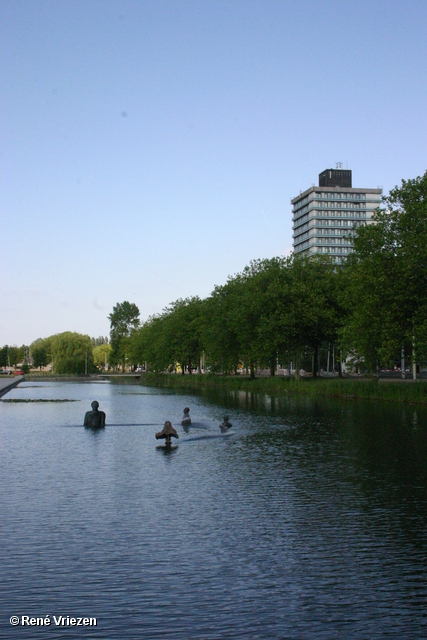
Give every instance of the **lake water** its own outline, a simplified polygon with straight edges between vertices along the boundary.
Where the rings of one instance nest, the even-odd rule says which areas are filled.
[[[221,398],[178,395],[132,384],[27,382],[8,393],[0,403],[0,610],[1,638],[38,639],[50,638],[157,639],[365,639],[394,638],[415,640],[427,637],[427,410],[386,404],[318,402],[297,398],[274,399],[238,392]],[[95,431],[80,426],[94,398],[107,415],[107,428]],[[161,448],[153,436],[169,418],[181,436],[171,451]],[[56,626],[52,616],[96,617],[97,626],[75,628]],[[12,616],[50,617],[52,626],[10,626]],[[193,424],[186,433],[180,425],[183,406],[189,406]],[[227,412],[234,427],[223,435],[218,427]],[[66,402],[18,402],[14,400],[62,400]]]

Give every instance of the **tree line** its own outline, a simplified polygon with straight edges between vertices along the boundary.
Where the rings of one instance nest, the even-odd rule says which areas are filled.
[[[422,363],[427,357],[427,171],[423,176],[408,180],[393,189],[373,217],[373,223],[351,231],[353,251],[343,266],[337,266],[328,255],[279,257],[253,261],[239,273],[229,277],[225,284],[216,286],[208,298],[191,297],[177,300],[141,324],[138,306],[127,301],[115,305],[110,316],[110,337],[91,338],[82,334],[67,332],[37,340],[28,347],[4,347],[0,351],[0,366],[14,366],[31,358],[33,367],[42,367],[52,362],[54,373],[89,373],[108,364],[125,369],[133,365],[146,363],[149,369],[158,372],[202,368],[215,372],[229,373],[244,365],[253,375],[258,367],[269,368],[273,375],[278,364],[286,367],[292,361],[296,369],[303,367],[316,374],[326,351],[334,354],[334,363],[353,361],[359,368],[374,372],[381,366],[391,365],[403,355],[407,363]]]
[[[242,272],[230,277],[224,285],[216,286],[210,296],[203,300],[196,296],[178,300],[140,325],[138,307],[128,302],[116,305],[110,317],[112,323],[111,344],[117,360],[144,363],[153,371],[176,370],[177,366],[190,372],[201,364],[210,370],[226,373],[235,370],[243,363],[253,374],[257,367],[269,368],[273,376],[277,364],[286,365],[292,361],[297,369],[303,364],[317,374],[320,349],[333,348],[336,362],[352,359],[361,368],[375,373],[379,366],[391,365],[404,354],[407,363],[423,362],[427,356],[427,172],[421,177],[405,181],[383,199],[383,206],[373,215],[373,223],[352,230],[353,252],[341,268],[327,255],[307,257],[292,256],[252,261]],[[127,321],[118,329],[118,317],[125,308]]]
[[[28,345],[22,345],[21,347],[15,346],[4,345],[0,350],[0,366],[5,368],[10,367],[15,367],[20,363],[24,363],[24,365],[27,365],[27,358],[29,349]]]
[[[50,365],[52,373],[59,374],[79,374],[91,373],[98,369],[103,369],[108,361],[111,350],[108,337],[101,336],[96,338],[74,332],[67,331],[44,338],[37,339],[30,345],[24,345],[17,347],[5,345],[0,351],[0,366],[5,368],[20,365],[25,374],[32,368],[41,368]]]

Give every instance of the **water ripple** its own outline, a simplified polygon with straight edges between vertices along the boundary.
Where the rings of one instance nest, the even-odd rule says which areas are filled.
[[[13,634],[8,621],[11,615],[97,616],[98,626],[80,633],[82,637],[114,639],[332,639],[427,638],[425,607],[427,592],[427,439],[425,413],[417,409],[416,429],[412,409],[253,397],[242,395],[208,398],[142,393],[140,388],[106,384],[43,383],[38,389],[23,383],[12,393],[15,399],[75,399],[74,403],[0,403],[1,561],[0,584],[1,638],[73,638],[71,629],[51,626],[48,633],[34,626]],[[98,399],[111,424],[101,430],[57,428],[80,425],[91,400]],[[171,451],[159,447],[153,434],[166,419],[170,419],[180,435]],[[180,425],[182,406],[189,405],[196,427],[187,433]],[[232,433],[219,433],[225,405],[233,425]]]

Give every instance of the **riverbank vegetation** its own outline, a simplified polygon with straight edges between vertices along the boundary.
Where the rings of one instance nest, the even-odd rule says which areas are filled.
[[[286,377],[258,377],[254,379],[244,376],[226,376],[214,374],[201,375],[197,374],[189,376],[142,373],[141,378],[141,385],[167,388],[186,393],[200,393],[208,391],[223,392],[246,392],[276,396],[299,394],[316,398],[324,397],[346,399],[363,399],[379,401],[394,401],[411,404],[427,404],[427,383],[408,381],[404,383],[391,380],[379,380],[375,378],[349,378],[321,379]]]
[[[127,340],[128,357],[135,363],[147,363],[147,369],[154,372],[177,371],[192,373],[195,368],[226,374],[244,368],[254,376],[257,370],[268,368],[273,377],[278,366],[290,369],[292,363],[297,375],[302,366],[316,378],[326,353],[340,374],[342,370],[340,363],[369,374],[377,374],[381,366],[391,367],[404,356],[406,365],[426,362],[427,351],[427,172],[421,177],[403,182],[383,200],[384,207],[376,212],[373,224],[356,228],[351,233],[354,250],[342,267],[337,265],[331,255],[279,257],[251,262],[242,272],[230,277],[224,285],[216,286],[210,296],[203,300],[197,297],[179,300],[130,331]],[[328,387],[338,383],[328,380]]]
[[[332,254],[319,254],[308,257],[291,256],[252,261],[243,271],[229,277],[225,284],[216,286],[208,298],[192,297],[176,301],[141,324],[137,306],[126,301],[115,305],[110,316],[110,344],[104,339],[96,344],[89,336],[68,332],[35,341],[29,348],[20,349],[31,355],[33,366],[42,368],[51,363],[54,373],[84,374],[108,365],[120,365],[122,372],[137,363],[154,373],[193,373],[197,371],[226,375],[243,371],[253,377],[262,370],[268,370],[273,378],[280,368],[299,378],[301,370],[308,371],[315,383],[321,369],[341,375],[346,369],[375,376],[381,367],[392,368],[404,363],[404,367],[424,365],[427,357],[427,172],[421,177],[405,181],[383,199],[383,207],[374,214],[373,223],[350,230],[354,250],[341,267]],[[2,366],[19,362],[20,350],[5,346],[0,353]],[[324,381],[331,391],[340,381],[329,379]]]

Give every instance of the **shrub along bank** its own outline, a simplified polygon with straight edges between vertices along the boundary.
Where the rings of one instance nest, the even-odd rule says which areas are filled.
[[[227,376],[203,374],[185,375],[145,373],[141,375],[140,381],[141,385],[168,388],[180,391],[191,392],[201,392],[207,390],[215,390],[219,391],[234,390],[250,391],[256,393],[263,393],[279,396],[289,394],[296,394],[314,397],[324,397],[348,399],[368,399],[380,401],[393,401],[410,404],[415,403],[427,404],[427,382],[420,381],[416,382],[389,381],[374,379],[314,379],[310,378],[302,379],[279,377],[260,377],[253,379],[241,376]]]

